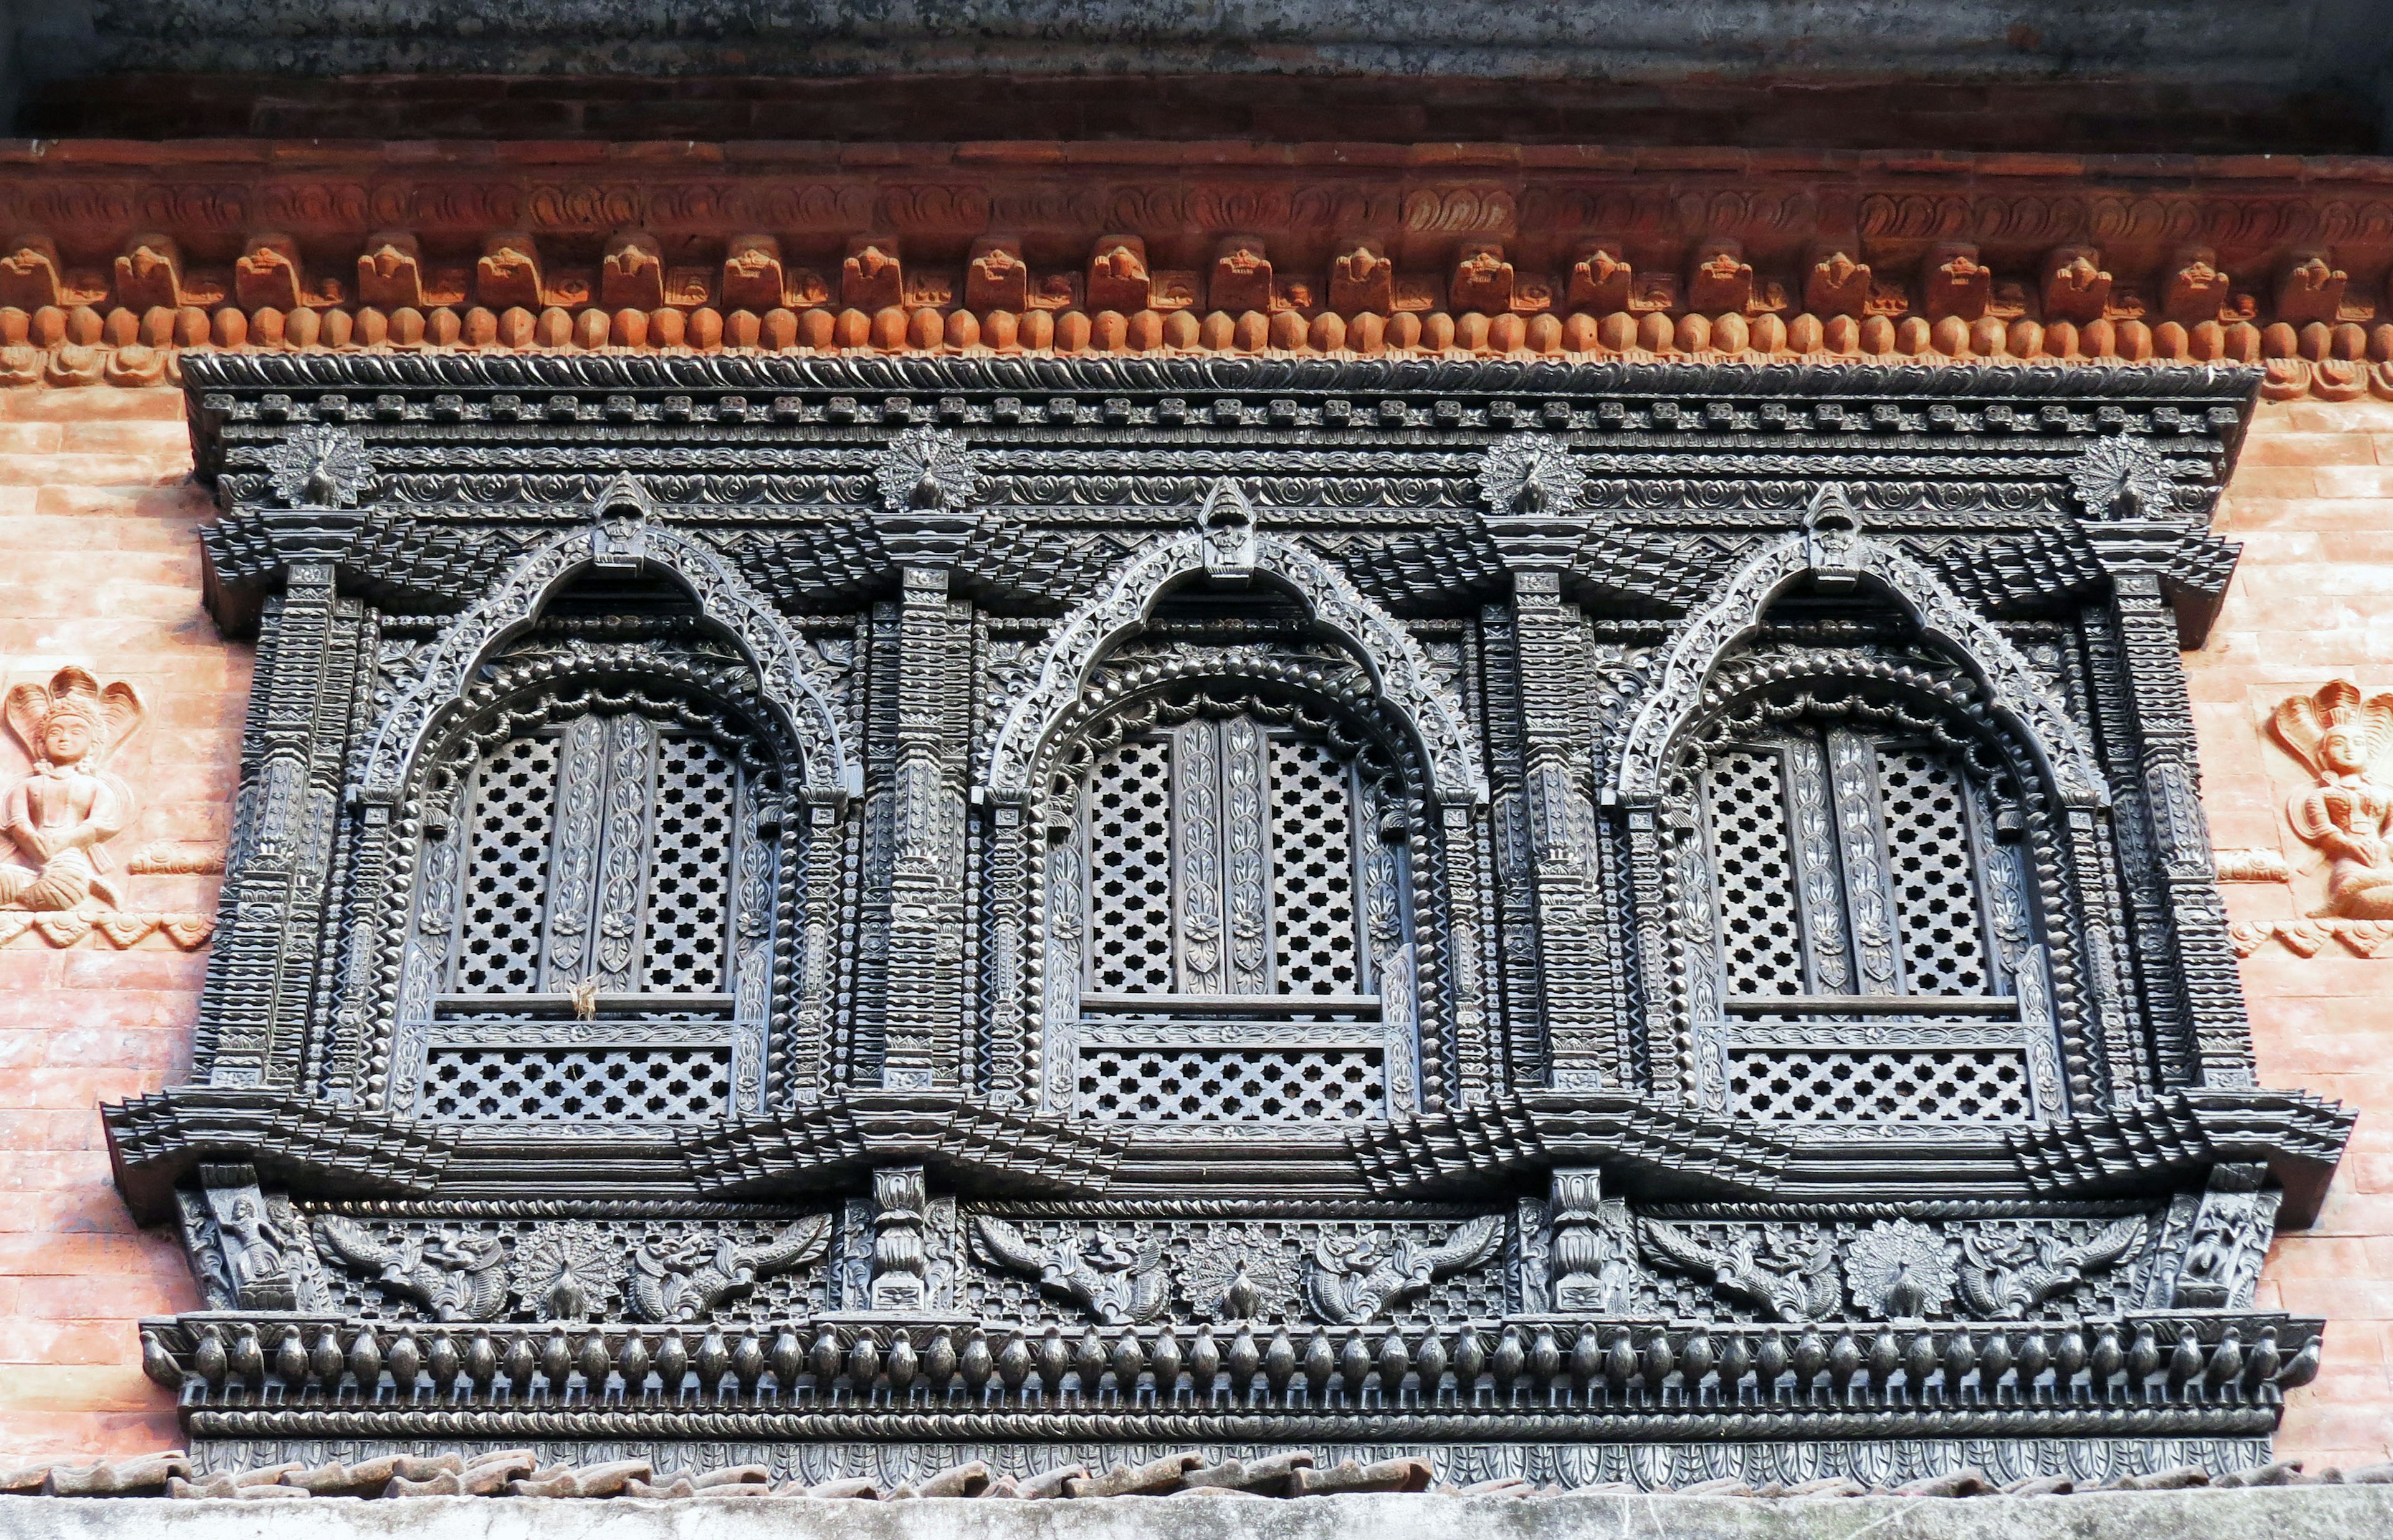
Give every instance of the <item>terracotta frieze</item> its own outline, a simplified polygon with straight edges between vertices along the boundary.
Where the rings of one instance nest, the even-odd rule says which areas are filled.
[[[2162,177],[2150,159],[1873,156],[1536,147],[1038,145],[875,147],[613,145],[349,147],[207,140],[167,147],[85,141],[0,151],[0,384],[173,384],[182,351],[283,349],[1370,355],[2261,363],[2269,397],[2393,397],[2393,191],[2373,162],[2184,160]]]

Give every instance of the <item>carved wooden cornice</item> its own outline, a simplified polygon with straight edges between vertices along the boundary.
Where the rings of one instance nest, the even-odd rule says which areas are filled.
[[[266,1180],[295,1182],[335,1195],[379,1197],[422,1196],[431,1192],[452,1150],[447,1132],[406,1120],[275,1091],[186,1086],[107,1105],[100,1109],[117,1183],[136,1216],[151,1222],[171,1212],[174,1186],[203,1161],[221,1160],[254,1166]]]
[[[14,236],[0,257],[0,383],[141,385],[174,380],[189,349],[476,349],[528,351],[1505,356],[1602,359],[2239,362],[2265,365],[2269,397],[2393,397],[2393,162],[2363,159],[1969,156],[1504,145],[813,144],[346,144],[200,140],[18,142],[0,148],[0,202]]]
[[[1126,1142],[1118,1138],[952,1096],[861,1093],[802,1106],[776,1116],[738,1121],[682,1137],[677,1145],[693,1186],[707,1197],[749,1197],[849,1184],[875,1166],[926,1164],[948,1181],[996,1186],[1045,1195],[1090,1195],[1103,1192]]]
[[[1405,1120],[1347,1136],[1353,1159],[1375,1197],[1441,1195],[1499,1189],[1527,1173],[1569,1166],[1602,1166],[1624,1189],[1656,1197],[1691,1194],[1825,1202],[1874,1193],[1889,1180],[1884,1165],[1850,1142],[1785,1140],[1630,1096],[1551,1098],[1532,1094]],[[2264,1163],[2285,1190],[2288,1220],[2305,1224],[2316,1209],[2357,1114],[2308,1093],[2258,1090],[2205,1090],[2083,1115],[2051,1127],[1934,1149],[1905,1149],[1901,1178],[1910,1197],[1938,1201],[2097,1196],[2163,1189],[2217,1164]]]

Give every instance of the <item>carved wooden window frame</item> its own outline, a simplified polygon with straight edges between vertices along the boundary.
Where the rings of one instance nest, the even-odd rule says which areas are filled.
[[[417,1116],[428,1051],[464,1044],[471,1031],[440,1027],[436,999],[449,966],[455,883],[461,880],[476,764],[495,747],[581,721],[644,719],[655,733],[687,735],[711,743],[736,769],[738,794],[726,964],[730,975],[714,1021],[640,1024],[624,1014],[635,1002],[601,996],[595,1020],[578,1021],[560,991],[538,991],[523,1023],[511,1024],[503,1048],[683,1046],[727,1049],[729,1093],[721,1116],[756,1115],[819,1079],[830,1046],[797,1026],[801,941],[791,920],[810,881],[815,833],[791,814],[797,751],[755,698],[753,667],[696,649],[637,643],[582,645],[578,666],[534,654],[494,659],[485,678],[410,765],[399,815],[387,823],[389,852],[366,851],[361,878],[382,865],[385,881],[360,883],[359,914],[374,929],[374,953],[386,960],[374,979],[350,979],[341,1014],[370,1024],[373,1076],[366,1098],[404,1116]],[[691,1121],[629,1117],[546,1123],[458,1121],[488,1138],[667,1138]],[[670,1011],[672,996],[660,996],[648,1013]]]
[[[1732,1116],[1729,1058],[1737,1051],[1780,1050],[1869,1057],[2019,1051],[2031,1107],[2017,1120],[1824,1118],[1772,1123],[1772,1129],[1798,1139],[1982,1138],[2002,1128],[2059,1121],[2071,1110],[2070,1080],[2086,1075],[2086,1018],[2073,982],[2080,975],[2071,860],[2033,755],[1987,711],[1980,689],[1959,670],[1824,649],[1774,648],[1732,661],[1677,745],[1660,821],[1667,836],[1657,875],[1677,966],[1663,1033],[1675,1046],[1691,1099],[1715,1113]],[[2007,1012],[1982,998],[1966,1017],[1946,1007],[1947,1022],[1891,1009],[1878,1025],[1864,1011],[1771,1012],[1729,1000],[1706,780],[1715,755],[1767,742],[1788,725],[1824,729],[1831,722],[1858,743],[1931,743],[1965,766],[1974,886],[1984,911],[1988,963],[2014,981]],[[1799,893],[1804,870],[1842,869],[1842,859],[1790,849]],[[1789,829],[1801,818],[1799,786],[1785,788]],[[1872,823],[1876,861],[1888,859],[1884,833]],[[1798,898],[1808,922],[1820,895]],[[1770,1014],[1797,1014],[1795,1022],[1762,1022]],[[1940,997],[1889,995],[1890,1002]]]
[[[1027,1088],[1030,1099],[1054,1116],[1076,1116],[1078,1055],[1084,1031],[1080,998],[1085,869],[1079,813],[1082,782],[1095,753],[1123,737],[1203,715],[1253,714],[1330,744],[1334,752],[1359,761],[1363,792],[1355,820],[1377,825],[1364,849],[1387,852],[1385,863],[1359,879],[1367,926],[1398,937],[1378,965],[1398,976],[1410,975],[1409,990],[1382,991],[1377,1039],[1383,1056],[1386,1115],[1414,1111],[1443,1091],[1441,1038],[1447,1001],[1442,961],[1446,947],[1443,874],[1448,855],[1427,831],[1419,750],[1396,712],[1372,691],[1367,675],[1350,662],[1325,667],[1319,657],[1274,659],[1249,649],[1194,647],[1131,670],[1092,692],[1074,729],[1048,747],[1038,780],[1042,795],[1013,842],[1027,891],[1024,1011],[1037,1042],[1024,1056],[1040,1071]],[[1198,1138],[1238,1129],[1238,1124],[1138,1125],[1142,1131]],[[1011,913],[1003,888],[1011,863],[1001,854],[992,867],[995,910]],[[1223,1023],[1223,1041],[1261,1024]]]

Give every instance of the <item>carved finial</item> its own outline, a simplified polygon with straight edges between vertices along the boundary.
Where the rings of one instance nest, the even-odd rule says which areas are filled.
[[[1526,433],[1510,436],[1491,446],[1483,461],[1477,482],[1488,510],[1495,515],[1562,515],[1576,510],[1584,495],[1586,475],[1560,439]]]
[[[324,424],[308,424],[298,427],[266,451],[266,463],[275,493],[291,506],[343,507],[354,504],[373,476],[373,466],[361,438],[347,430]]]
[[[2167,516],[2174,510],[2168,463],[2147,440],[2124,435],[2105,437],[2089,446],[2072,467],[2069,478],[2082,508],[2089,517],[2099,519],[2130,519]]]
[[[1861,535],[1861,520],[1850,503],[1846,488],[1840,483],[1824,483],[1815,492],[1803,516],[1806,557],[1815,583],[1827,588],[1850,587],[1855,580],[1852,566],[1853,549]]]
[[[1209,576],[1221,582],[1244,583],[1251,578],[1258,558],[1254,511],[1239,485],[1230,477],[1217,478],[1208,492],[1196,520],[1203,542]]]
[[[598,568],[611,569],[637,569],[646,559],[647,529],[657,511],[652,499],[639,481],[625,475],[611,480],[602,490],[595,505],[592,559]]]
[[[874,474],[888,512],[960,512],[968,507],[979,493],[982,479],[975,458],[961,437],[942,429],[918,426],[902,432],[892,440]]]

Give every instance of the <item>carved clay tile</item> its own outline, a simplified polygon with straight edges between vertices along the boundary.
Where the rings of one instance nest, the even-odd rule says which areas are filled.
[[[2332,267],[2322,254],[2312,252],[2298,256],[2282,273],[2276,291],[2276,319],[2296,327],[2314,321],[2333,324],[2338,320],[2348,279],[2345,270]]]
[[[1466,242],[1458,253],[1448,284],[1449,299],[1454,308],[1495,316],[1509,313],[1512,307],[1514,287],[1514,267],[1504,258],[1503,245],[1496,242]]]
[[[182,257],[179,245],[172,237],[154,233],[136,236],[115,260],[115,294],[119,305],[137,310],[153,307],[176,307],[184,303]]]
[[[61,287],[59,256],[55,242],[46,236],[36,234],[18,237],[6,256],[0,256],[0,305],[32,311],[45,306],[60,304]]]
[[[768,234],[746,233],[734,236],[727,245],[721,278],[722,302],[726,308],[744,308],[763,312],[786,305],[784,268],[779,241]]]
[[[1393,311],[1395,269],[1380,242],[1370,241],[1348,241],[1331,261],[1328,281],[1328,308],[1341,315],[1390,315]]]
[[[543,303],[543,275],[538,247],[532,236],[526,232],[509,231],[493,234],[487,240],[476,271],[476,297],[480,304],[492,309],[511,307],[536,308]]]
[[[2231,285],[2230,277],[2217,267],[2216,251],[2208,247],[2190,247],[2181,252],[2164,281],[2162,304],[2164,319],[2187,324],[2217,320],[2230,302]]]
[[[1208,308],[1234,315],[1272,310],[1274,295],[1273,265],[1266,254],[1263,241],[1255,237],[1231,236],[1219,242],[1210,274]]]
[[[850,240],[841,272],[841,302],[845,307],[870,313],[904,303],[903,270],[896,241],[888,236]]]
[[[1824,317],[1840,316],[1857,319],[1866,313],[1874,276],[1870,265],[1857,261],[1844,245],[1824,248],[1815,254],[1805,274],[1805,307],[1808,312]]]
[[[421,306],[424,296],[421,257],[415,236],[400,232],[386,232],[371,240],[367,251],[359,256],[357,266],[359,295],[363,304],[390,307]]]
[[[1137,236],[1118,234],[1100,237],[1094,244],[1086,275],[1086,305],[1091,310],[1115,310],[1127,314],[1149,307],[1150,273],[1144,241]]]
[[[2047,254],[2043,268],[2041,294],[2043,320],[2047,323],[2058,320],[2083,322],[2101,319],[2112,295],[2113,277],[2101,268],[2099,250],[2089,246],[2060,246]]]
[[[245,251],[234,265],[234,293],[244,309],[268,307],[288,311],[303,304],[304,281],[301,256],[295,240],[285,234],[260,234],[250,237]]]
[[[1568,274],[1564,301],[1566,307],[1602,316],[1628,309],[1633,268],[1623,243],[1616,241],[1601,241],[1582,245],[1574,257]]]
[[[1993,270],[1980,261],[1977,246],[1964,243],[1945,243],[1935,248],[1922,264],[1923,310],[1931,322],[1949,316],[1971,322],[1985,315],[1992,296]]]
[[[1027,307],[1031,270],[1022,255],[1020,241],[1011,238],[985,238],[974,243],[965,269],[965,307],[980,313],[993,310],[1020,311]]]
[[[1744,314],[1751,307],[1755,294],[1754,268],[1743,259],[1741,244],[1731,240],[1706,242],[1698,248],[1689,272],[1686,290],[1688,309],[1700,315]]]
[[[608,308],[655,309],[664,304],[664,268],[660,247],[655,237],[642,231],[621,232],[610,238],[601,265],[599,302]]]

